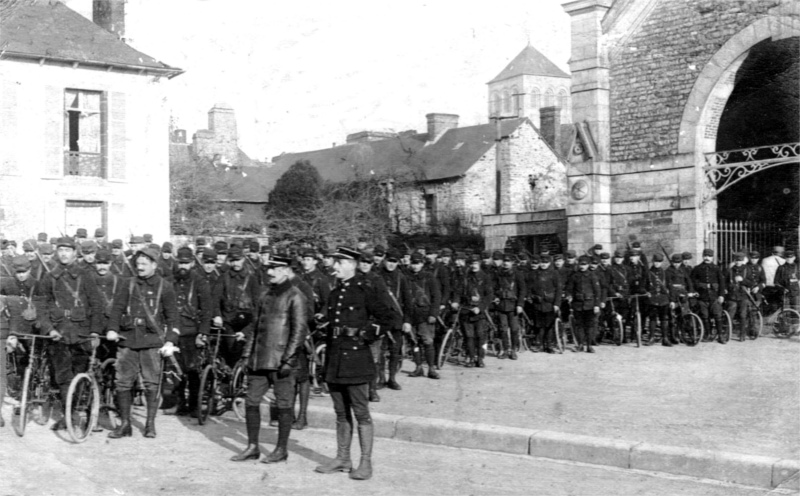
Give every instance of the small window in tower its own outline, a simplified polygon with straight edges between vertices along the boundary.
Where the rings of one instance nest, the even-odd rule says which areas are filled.
[[[546,91],[544,101],[544,106],[546,107],[550,107],[555,106],[555,93],[553,89],[554,88],[548,88]]]
[[[541,107],[541,91],[537,88],[533,88],[531,92],[531,108],[537,109]]]

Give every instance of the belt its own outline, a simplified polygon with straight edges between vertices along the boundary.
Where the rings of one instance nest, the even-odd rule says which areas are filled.
[[[336,338],[341,336],[344,337],[351,337],[356,336],[360,332],[360,328],[352,327],[340,326],[342,327],[335,327],[332,329],[333,337]]]

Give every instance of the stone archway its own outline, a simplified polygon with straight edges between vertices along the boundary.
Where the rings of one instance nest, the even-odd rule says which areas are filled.
[[[697,252],[703,247],[705,221],[716,218],[716,201],[703,202],[703,198],[708,196],[705,189],[714,187],[706,178],[704,170],[706,163],[704,154],[716,151],[717,131],[722,113],[734,88],[735,77],[739,68],[747,57],[751,48],[760,42],[769,39],[777,40],[800,35],[800,18],[775,15],[760,19],[740,31],[726,42],[705,65],[696,80],[685,105],[679,131],[678,154],[693,154],[695,166],[695,204],[697,219],[695,223],[697,246]]]

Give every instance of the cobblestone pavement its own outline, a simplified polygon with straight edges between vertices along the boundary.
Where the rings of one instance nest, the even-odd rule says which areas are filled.
[[[602,345],[595,354],[566,352],[562,355],[524,352],[516,362],[487,357],[485,369],[446,365],[441,372],[442,380],[406,377],[413,366],[406,361],[400,381],[403,391],[380,390],[382,402],[371,404],[374,411],[390,414],[439,418],[556,431],[669,445],[800,459],[800,343],[795,339],[788,341],[766,336],[755,341],[701,344],[693,348],[682,346],[668,348],[658,345],[642,347]],[[329,405],[329,398],[314,398],[313,405]]]

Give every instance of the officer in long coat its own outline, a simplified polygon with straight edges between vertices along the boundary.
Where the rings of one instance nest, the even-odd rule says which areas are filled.
[[[596,276],[588,270],[590,261],[589,257],[584,255],[578,259],[578,270],[572,274],[564,289],[572,308],[579,343],[576,351],[581,351],[582,344],[586,344],[586,353],[595,353],[592,344],[594,337],[592,335],[594,318],[600,313],[601,290],[600,284]]]
[[[709,316],[714,319],[716,326],[716,332],[720,335],[719,342],[724,343],[721,336],[722,322],[722,304],[726,290],[726,280],[720,268],[713,263],[714,253],[713,249],[704,249],[702,253],[703,261],[692,270],[691,277],[693,285],[698,294],[698,311],[704,326],[708,331],[706,340],[712,340],[711,326]]]
[[[558,278],[558,272],[550,269],[551,258],[549,254],[538,257],[539,268],[531,271],[528,279],[529,283],[528,289],[534,313],[533,319],[538,337],[542,345],[543,351],[550,353],[554,352],[552,348],[555,317],[560,310],[561,298],[561,284]]]

